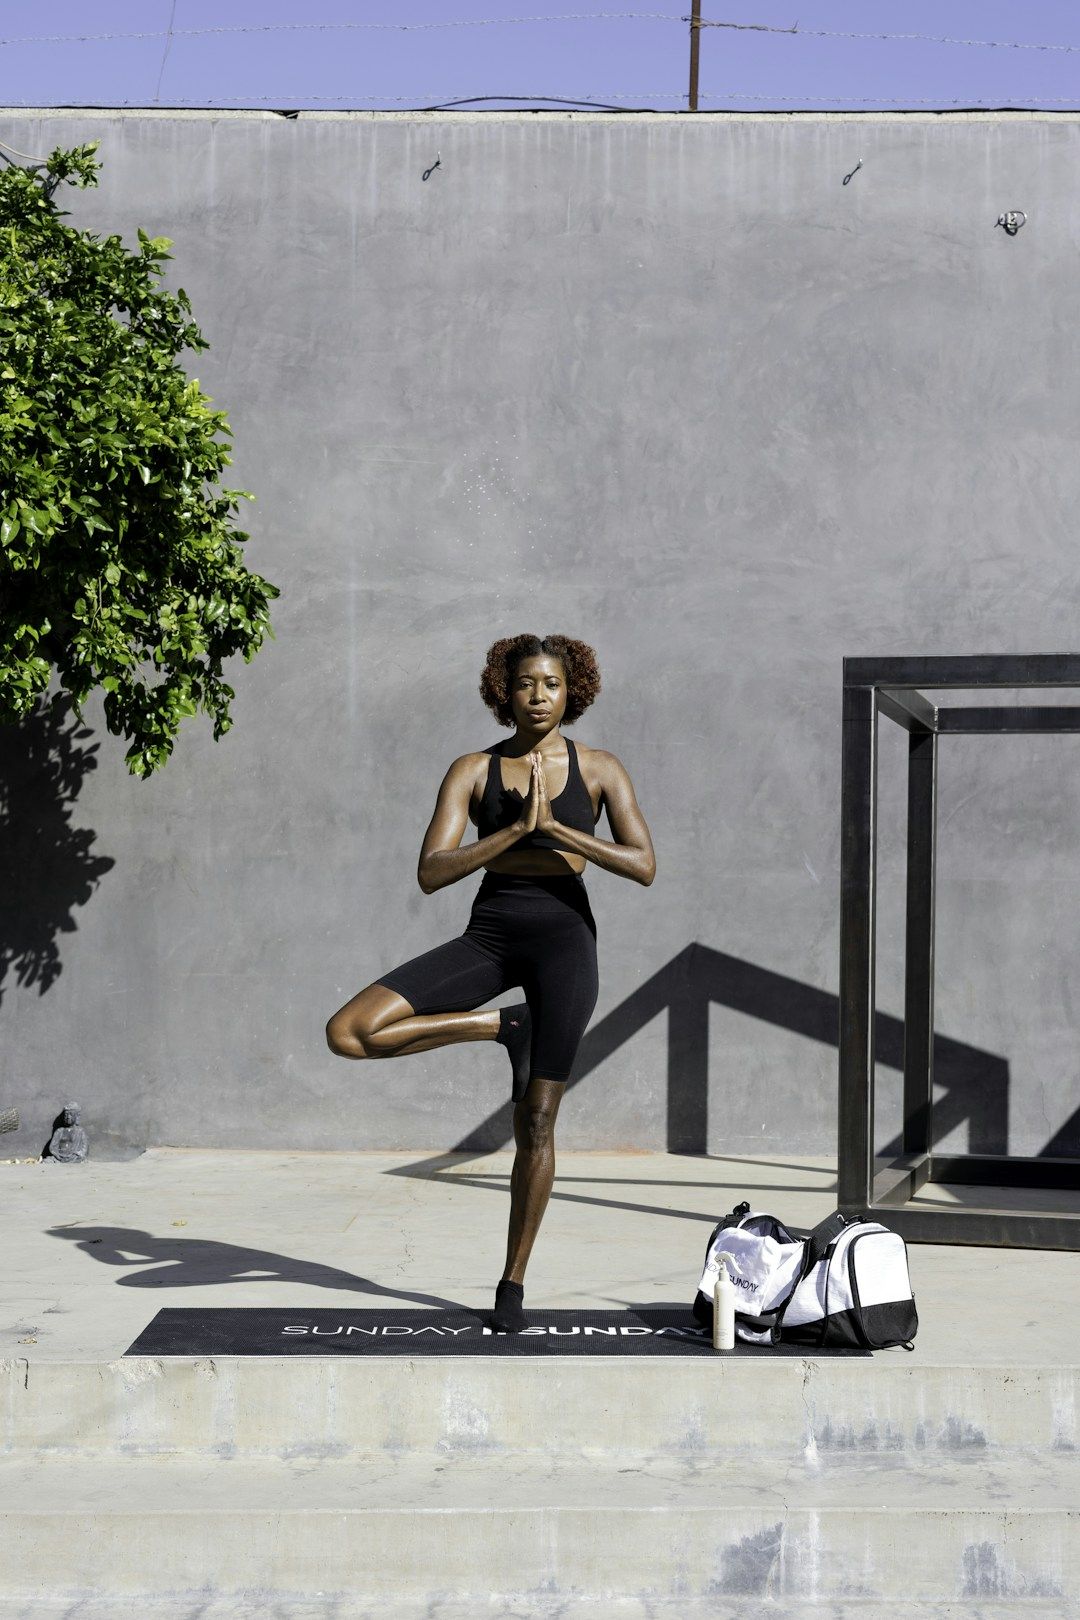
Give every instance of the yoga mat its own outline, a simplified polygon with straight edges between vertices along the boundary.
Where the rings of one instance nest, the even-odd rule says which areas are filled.
[[[527,1328],[519,1333],[496,1333],[490,1326],[490,1310],[402,1308],[274,1307],[194,1307],[161,1309],[124,1354],[134,1356],[274,1356],[293,1355],[406,1356],[433,1355],[556,1356],[579,1355],[747,1357],[771,1358],[872,1354],[867,1349],[825,1349],[783,1343],[773,1348],[738,1342],[732,1352],[713,1351],[710,1334],[698,1325],[689,1306],[665,1305],[623,1309],[525,1309]]]

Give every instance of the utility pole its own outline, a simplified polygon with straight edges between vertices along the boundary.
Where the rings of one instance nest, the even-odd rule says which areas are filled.
[[[689,110],[694,111],[698,110],[698,78],[701,0],[692,0],[692,14],[690,18],[690,64],[689,87]]]

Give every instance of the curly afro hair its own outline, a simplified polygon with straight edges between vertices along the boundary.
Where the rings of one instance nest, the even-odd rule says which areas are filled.
[[[510,699],[510,685],[518,665],[525,658],[542,654],[557,657],[563,665],[567,689],[567,701],[562,724],[572,725],[591,705],[601,689],[599,665],[593,648],[585,642],[560,635],[538,636],[525,633],[495,641],[488,650],[479,688],[482,698],[502,725],[511,726],[515,724]]]

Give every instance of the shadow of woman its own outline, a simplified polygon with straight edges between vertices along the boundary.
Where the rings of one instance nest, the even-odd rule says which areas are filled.
[[[200,1238],[160,1237],[139,1228],[80,1225],[76,1227],[58,1226],[46,1229],[47,1234],[69,1241],[103,1265],[141,1269],[115,1279],[116,1285],[139,1288],[189,1287],[259,1281],[295,1283],[444,1309],[462,1310],[461,1302],[434,1295],[378,1284],[372,1280],[325,1264],[288,1257],[269,1251]]]

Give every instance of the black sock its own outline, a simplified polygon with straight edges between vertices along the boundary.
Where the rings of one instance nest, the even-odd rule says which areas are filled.
[[[527,1325],[523,1310],[523,1284],[504,1280],[497,1283],[495,1306],[492,1324],[497,1331],[519,1331]]]
[[[500,1025],[496,1040],[508,1050],[512,1067],[512,1097],[515,1102],[523,1096],[528,1084],[531,1059],[532,1023],[528,1002],[500,1009]]]

